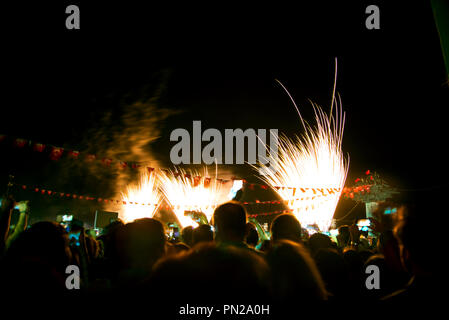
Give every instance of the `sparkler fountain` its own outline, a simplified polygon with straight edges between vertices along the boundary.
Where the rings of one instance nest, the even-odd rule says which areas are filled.
[[[280,140],[278,159],[274,162],[270,161],[272,168],[262,164],[258,170],[263,176],[263,180],[276,191],[285,202],[303,226],[316,224],[321,231],[327,231],[331,225],[333,216],[344,186],[349,166],[349,157],[345,158],[342,151],[342,142],[345,118],[345,114],[342,110],[340,96],[335,100],[335,86],[329,115],[325,114],[321,107],[311,102],[315,116],[315,126],[309,125],[302,117],[295,103],[287,89],[278,81],[290,97],[298,113],[305,132],[294,139],[290,139],[284,136]],[[335,104],[335,115],[331,112]]]
[[[162,197],[158,187],[158,180],[156,175],[153,171],[152,173],[143,172],[140,177],[140,181],[138,183],[128,186],[125,192],[121,194],[122,201],[127,203],[123,205],[123,209],[120,215],[121,219],[126,222],[130,222],[136,219],[148,217],[152,218],[157,211],[161,202]]]
[[[196,227],[198,224],[189,216],[184,215],[186,211],[191,211],[204,213],[209,222],[212,217],[215,207],[222,202],[226,201],[226,195],[222,186],[216,179],[207,177],[209,176],[206,167],[202,176],[196,171],[192,171],[187,176],[185,170],[179,169],[177,175],[171,171],[161,173],[160,177],[161,185],[161,190],[166,199],[170,204],[178,220],[182,227],[191,226]]]

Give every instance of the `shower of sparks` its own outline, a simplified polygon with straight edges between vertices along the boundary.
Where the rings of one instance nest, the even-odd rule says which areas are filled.
[[[126,192],[122,193],[121,197],[123,202],[127,203],[123,205],[123,209],[121,213],[121,219],[128,223],[140,218],[152,218],[157,211],[161,201],[161,195],[158,189],[158,181],[155,173],[142,172],[138,183],[127,186]]]
[[[281,137],[280,141],[278,158],[273,163],[273,168],[263,164],[258,171],[263,175],[263,180],[275,190],[288,205],[292,212],[304,227],[308,225],[317,225],[321,231],[327,231],[331,225],[334,213],[344,186],[349,166],[349,156],[346,160],[342,151],[342,142],[345,118],[345,113],[341,110],[341,99],[336,100],[333,95],[332,106],[335,104],[335,114],[332,116],[332,107],[328,116],[318,105],[312,103],[316,123],[314,128],[304,121],[292,98],[305,131],[302,136],[292,140],[286,137]]]
[[[216,206],[222,202],[226,201],[226,196],[223,191],[221,184],[215,178],[208,178],[209,176],[206,167],[202,175],[195,171],[191,171],[188,176],[184,170],[178,168],[177,173],[171,171],[167,172],[162,172],[160,176],[161,186],[161,190],[165,198],[170,204],[174,213],[182,227],[192,226],[195,227],[199,224],[184,213],[189,211],[200,212],[204,213],[208,221],[210,221]]]

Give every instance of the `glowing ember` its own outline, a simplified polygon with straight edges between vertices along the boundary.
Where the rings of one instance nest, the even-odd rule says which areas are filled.
[[[339,199],[346,180],[349,164],[349,158],[345,159],[341,148],[345,117],[341,107],[341,101],[335,103],[335,116],[332,115],[332,108],[335,100],[333,96],[330,114],[326,115],[318,105],[312,103],[315,115],[316,125],[312,127],[304,121],[292,98],[306,133],[292,141],[286,137],[282,137],[279,146],[279,156],[273,169],[263,165],[259,168],[259,172],[264,175],[263,180],[274,189],[284,200],[288,200],[288,206],[304,227],[316,224],[322,232],[329,229]]]
[[[180,168],[176,174],[170,171],[169,173],[161,173],[160,179],[161,181],[161,189],[166,199],[170,204],[178,220],[182,227],[191,226],[196,227],[198,224],[189,216],[184,215],[186,211],[204,212],[209,222],[213,214],[214,210],[218,204],[226,200],[225,196],[222,191],[221,185],[215,178],[209,178],[206,167],[201,175],[197,172],[191,172],[186,177],[186,172]]]
[[[140,181],[136,184],[128,186],[126,192],[122,194],[122,201],[127,203],[123,205],[123,209],[120,218],[126,222],[130,222],[136,219],[148,217],[150,218],[154,216],[160,204],[161,195],[158,189],[157,176],[153,173],[142,172],[141,174]]]

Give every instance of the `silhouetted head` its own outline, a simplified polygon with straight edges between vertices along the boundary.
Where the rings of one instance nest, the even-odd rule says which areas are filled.
[[[158,220],[151,218],[143,218],[127,224],[119,230],[117,237],[117,245],[119,249],[120,258],[122,267],[127,268],[134,268],[151,269],[152,265],[165,253],[165,245],[166,239],[163,224]]]
[[[343,257],[339,254],[337,250],[327,248],[329,249],[321,249],[315,254],[314,259],[322,277],[326,285],[326,289],[334,295],[334,297],[341,298],[348,297],[348,296],[354,288],[350,287],[350,276],[348,267]]]
[[[201,242],[211,242],[213,241],[213,237],[214,235],[211,226],[206,224],[202,224],[194,229],[193,232],[193,245],[195,245]]]
[[[184,243],[191,247],[192,245],[193,247],[193,228],[192,226],[188,226],[184,228],[183,228],[181,232],[181,236]]]
[[[259,240],[259,237],[256,226],[252,222],[248,222],[246,226],[246,232],[245,241],[249,246],[254,247],[256,246]]]
[[[323,300],[327,298],[324,282],[323,281],[313,259],[303,245],[289,240],[277,240],[273,245],[267,254],[266,259],[271,269],[273,292],[275,298],[283,302],[294,302],[308,300]]]
[[[428,236],[422,223],[433,216],[438,219],[437,215],[441,213],[441,208],[429,201],[422,203],[423,200],[417,200],[420,202],[399,209],[399,219],[394,231],[399,243],[401,258],[406,269],[416,275],[434,275],[438,273],[445,273],[444,265],[441,261],[441,254],[445,249],[446,240],[444,231],[435,229]]]
[[[213,218],[214,222],[215,232],[215,236],[218,241],[224,241],[243,242],[245,237],[246,225],[247,220],[245,208],[241,204],[237,202],[232,201],[223,204],[219,206],[215,209]]]
[[[120,220],[116,220],[107,225],[102,231],[102,236],[105,236],[110,235],[115,232],[118,228],[124,226],[124,223]]]
[[[6,282],[11,281],[5,287],[13,286],[9,289],[20,290],[37,290],[38,292],[66,290],[64,282],[66,267],[71,264],[71,253],[68,244],[68,235],[64,228],[59,224],[52,222],[39,222],[34,224],[28,229],[22,232],[18,237],[11,245],[6,254],[5,258],[5,262],[9,271],[2,275],[7,277]]]
[[[182,303],[199,301],[214,302],[231,301],[257,301],[268,296],[268,282],[269,270],[265,260],[248,250],[235,247],[219,247],[213,242],[199,244],[186,253],[166,257],[160,260],[154,267],[152,278],[149,285],[151,289],[159,295],[166,296],[173,300],[179,299]],[[189,288],[189,295],[180,295],[176,290],[181,283],[183,288]]]
[[[340,247],[344,247],[349,245],[351,240],[350,235],[349,226],[345,225],[338,227],[338,233],[337,238]]]
[[[310,236],[309,240],[308,241],[308,245],[312,254],[313,255],[314,255],[321,249],[332,248],[332,241],[327,235],[320,233],[317,232]]]
[[[21,233],[17,239],[12,244],[8,252],[8,256],[16,258],[26,257],[41,260],[55,267],[59,270],[65,271],[66,266],[69,264],[71,257],[70,249],[68,245],[68,235],[64,227],[57,223],[44,221],[33,224],[30,228]]]
[[[301,239],[301,226],[300,222],[296,218],[296,217],[291,214],[281,214],[274,219],[271,225],[271,238],[273,241],[282,240],[289,240],[300,243]]]

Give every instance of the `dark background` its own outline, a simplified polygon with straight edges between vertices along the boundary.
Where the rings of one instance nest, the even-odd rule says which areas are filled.
[[[95,152],[95,141],[90,141],[89,132],[97,126],[106,111],[120,112],[124,97],[137,100],[161,84],[163,89],[157,103],[162,108],[179,111],[161,123],[161,137],[148,147],[161,163],[169,168],[170,132],[177,127],[191,130],[193,120],[202,120],[203,129],[213,128],[275,128],[290,136],[301,132],[299,119],[288,97],[274,79],[279,79],[290,90],[305,119],[313,119],[309,99],[329,109],[334,77],[334,58],[338,58],[337,90],[341,96],[346,116],[343,150],[351,156],[347,185],[367,170],[376,171],[391,184],[403,190],[428,191],[444,188],[447,180],[446,157],[446,110],[449,105],[443,58],[430,4],[426,1],[396,4],[385,1],[310,1],[291,4],[285,2],[255,3],[244,7],[241,3],[185,4],[166,2],[164,7],[126,2],[117,3],[77,1],[57,4],[16,4],[3,7],[3,81],[0,133],[82,151],[89,148]],[[9,174],[14,174],[16,183],[51,187],[74,193],[90,192],[94,196],[110,196],[110,180],[97,180],[98,186],[86,180],[78,171],[61,175],[65,159],[53,163],[44,155],[12,148],[6,140],[1,144],[0,191],[4,193]],[[65,29],[65,7],[70,4],[78,4],[81,12],[81,30]],[[31,198],[36,208],[52,205],[74,209],[76,201],[52,201],[17,190],[17,198]],[[365,9],[370,3],[380,6],[381,30],[367,30]],[[234,166],[229,170],[257,182],[248,166]],[[343,216],[355,203],[343,199],[336,216]],[[94,208],[87,205],[79,210],[91,213]]]

